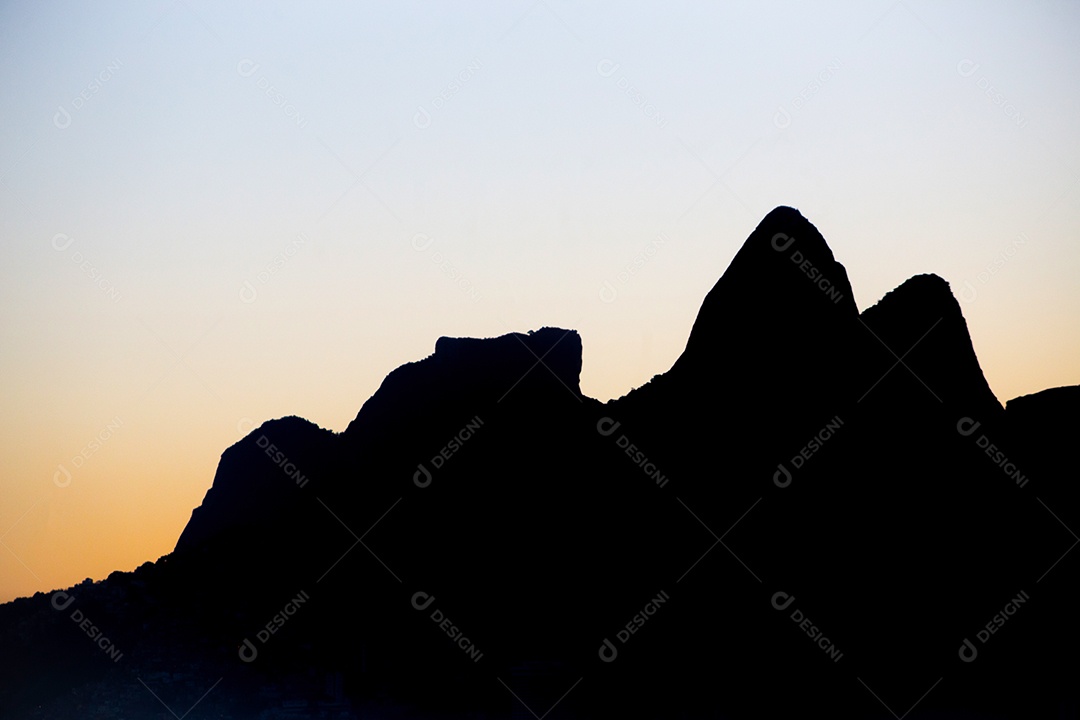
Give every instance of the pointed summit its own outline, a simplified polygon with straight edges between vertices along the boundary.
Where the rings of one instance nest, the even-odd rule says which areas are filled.
[[[737,254],[718,286],[728,277],[738,278],[745,282],[763,282],[768,290],[788,294],[792,300],[802,296],[809,300],[826,301],[837,307],[842,312],[850,313],[856,309],[852,291],[845,268],[835,260],[832,251],[819,231],[797,209],[781,206],[771,211],[760,223]],[[794,280],[799,280],[788,287],[784,285]],[[817,295],[805,292],[816,289]]]
[[[704,299],[685,349],[671,369],[617,401],[616,409],[656,434],[687,467],[706,462],[716,443],[709,425],[685,410],[689,406],[702,408],[724,427],[725,439],[734,447],[761,447],[772,442],[777,451],[810,433],[835,412],[846,394],[852,359],[847,351],[858,331],[858,313],[846,272],[815,227],[794,208],[780,206],[768,214],[746,240],[723,275]],[[785,430],[776,429],[778,413],[782,414]]]
[[[934,314],[943,317],[956,317],[962,315],[961,310],[948,282],[936,274],[920,274],[910,278],[884,296],[874,307],[902,302],[908,312],[915,311],[925,315]]]
[[[836,325],[851,322],[858,314],[846,270],[835,258],[818,229],[793,208],[780,205],[767,215],[744,243],[727,270],[706,297],[691,332],[683,358],[689,362],[729,350],[732,343],[774,349],[808,333],[827,332]]]
[[[374,711],[397,717],[503,717],[527,698],[581,716],[670,717],[673,696],[685,717],[784,717],[804,714],[808,699],[841,718],[864,717],[877,705],[867,692],[851,692],[851,663],[874,670],[874,696],[901,697],[912,692],[911,672],[932,655],[953,667],[979,657],[960,681],[931,686],[920,706],[927,717],[1049,718],[1077,705],[1074,528],[1080,527],[1075,441],[1080,432],[1080,386],[1015,398],[1003,412],[983,379],[960,308],[943,278],[914,276],[859,316],[844,271],[816,229],[793,208],[777,208],[755,229],[704,303],[686,351],[672,370],[620,399],[602,403],[580,393],[581,339],[575,331],[548,327],[491,338],[440,337],[429,356],[393,370],[342,434],[292,416],[263,423],[223,453],[213,484],[170,554],[137,570],[0,605],[0,707],[5,718],[80,717],[87,707],[111,707],[110,716],[145,717],[160,686],[166,697],[227,673],[235,680],[210,687],[204,712],[245,717],[297,716],[298,707],[349,718]],[[620,659],[577,689],[578,669],[615,660]],[[731,556],[711,549],[733,530]],[[936,666],[916,672],[930,686]],[[1009,627],[987,641],[1001,617]]]
[[[767,239],[770,249],[775,252],[785,253],[789,246],[799,250],[803,255],[815,261],[834,262],[833,253],[816,227],[795,208],[787,206],[777,206],[765,216],[745,243],[740,254],[749,246],[760,244]]]
[[[975,353],[967,325],[958,303],[946,281],[937,275],[923,274],[910,278],[861,314],[860,319],[876,337],[874,341],[887,368],[900,357],[921,384],[942,402],[955,404],[968,413],[981,413],[983,417],[998,416],[1003,409],[987,384]]]

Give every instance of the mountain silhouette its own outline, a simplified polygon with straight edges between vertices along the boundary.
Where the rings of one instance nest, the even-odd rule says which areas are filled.
[[[815,227],[793,208],[779,207],[762,219],[703,302],[684,351],[670,370],[606,404],[581,393],[582,339],[574,330],[547,327],[490,339],[438,338],[433,355],[393,370],[342,433],[293,417],[267,421],[223,453],[212,485],[168,556],[129,572],[0,605],[0,714],[4,717],[332,717],[769,718],[792,714],[860,718],[1063,718],[1079,716],[1076,528],[1080,528],[1076,440],[1080,433],[1080,387],[1055,388],[1000,404],[985,381],[962,314],[946,280],[917,275],[859,314],[846,272]]]

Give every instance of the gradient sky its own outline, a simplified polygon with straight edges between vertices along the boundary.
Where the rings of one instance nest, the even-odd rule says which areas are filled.
[[[584,341],[583,390],[600,400],[619,396],[669,368],[683,348],[699,304],[758,221],[775,205],[793,205],[817,225],[850,275],[860,310],[915,273],[934,272],[950,281],[962,304],[986,377],[1000,400],[1080,380],[1080,7],[1077,3],[891,2],[676,4],[534,2],[472,3],[318,3],[318,7],[181,1],[119,3],[8,2],[0,6],[0,394],[0,601],[130,569],[169,552],[212,480],[220,452],[262,421],[294,413],[340,432],[393,367],[430,355],[440,335],[485,337],[549,325],[579,329]]]

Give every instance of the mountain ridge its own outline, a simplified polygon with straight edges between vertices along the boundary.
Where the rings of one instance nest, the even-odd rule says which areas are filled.
[[[211,486],[169,555],[108,579],[0,606],[0,714],[31,718],[84,712],[88,703],[110,716],[161,713],[157,693],[188,706],[207,688],[199,710],[224,716],[263,717],[503,717],[550,708],[551,717],[716,717],[768,717],[820,709],[836,717],[884,717],[880,698],[920,709],[912,716],[1049,717],[1076,707],[1074,645],[1080,638],[1072,600],[1077,574],[1071,545],[1080,505],[1071,440],[1079,429],[1080,388],[1061,388],[1000,404],[984,380],[960,306],[943,278],[916,275],[859,314],[845,270],[815,227],[794,208],[780,207],[760,222],[704,300],[684,352],[669,370],[604,404],[581,393],[582,338],[576,331],[553,327],[483,339],[439,337],[430,356],[392,370],[341,433],[293,416],[265,422],[225,450]],[[117,663],[100,652],[63,604],[69,600],[124,652]],[[1021,591],[1041,610],[1014,612],[1000,632],[985,629]],[[1031,480],[1022,486],[1004,468],[1006,462]]]

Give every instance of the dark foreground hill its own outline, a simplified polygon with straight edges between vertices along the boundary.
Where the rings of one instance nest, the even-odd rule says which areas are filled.
[[[867,718],[1064,718],[1080,716],[1077,536],[1080,388],[1060,388],[1010,401],[1003,409],[984,380],[959,308],[945,281],[933,275],[915,276],[860,315],[846,273],[815,228],[795,210],[780,207],[763,219],[704,302],[683,354],[671,370],[616,401],[601,403],[580,394],[581,340],[575,331],[551,328],[486,340],[439,338],[432,356],[393,371],[342,434],[294,417],[267,422],[224,452],[213,484],[170,554],[135,571],[0,606],[0,717],[319,717],[772,718],[786,715]]]

